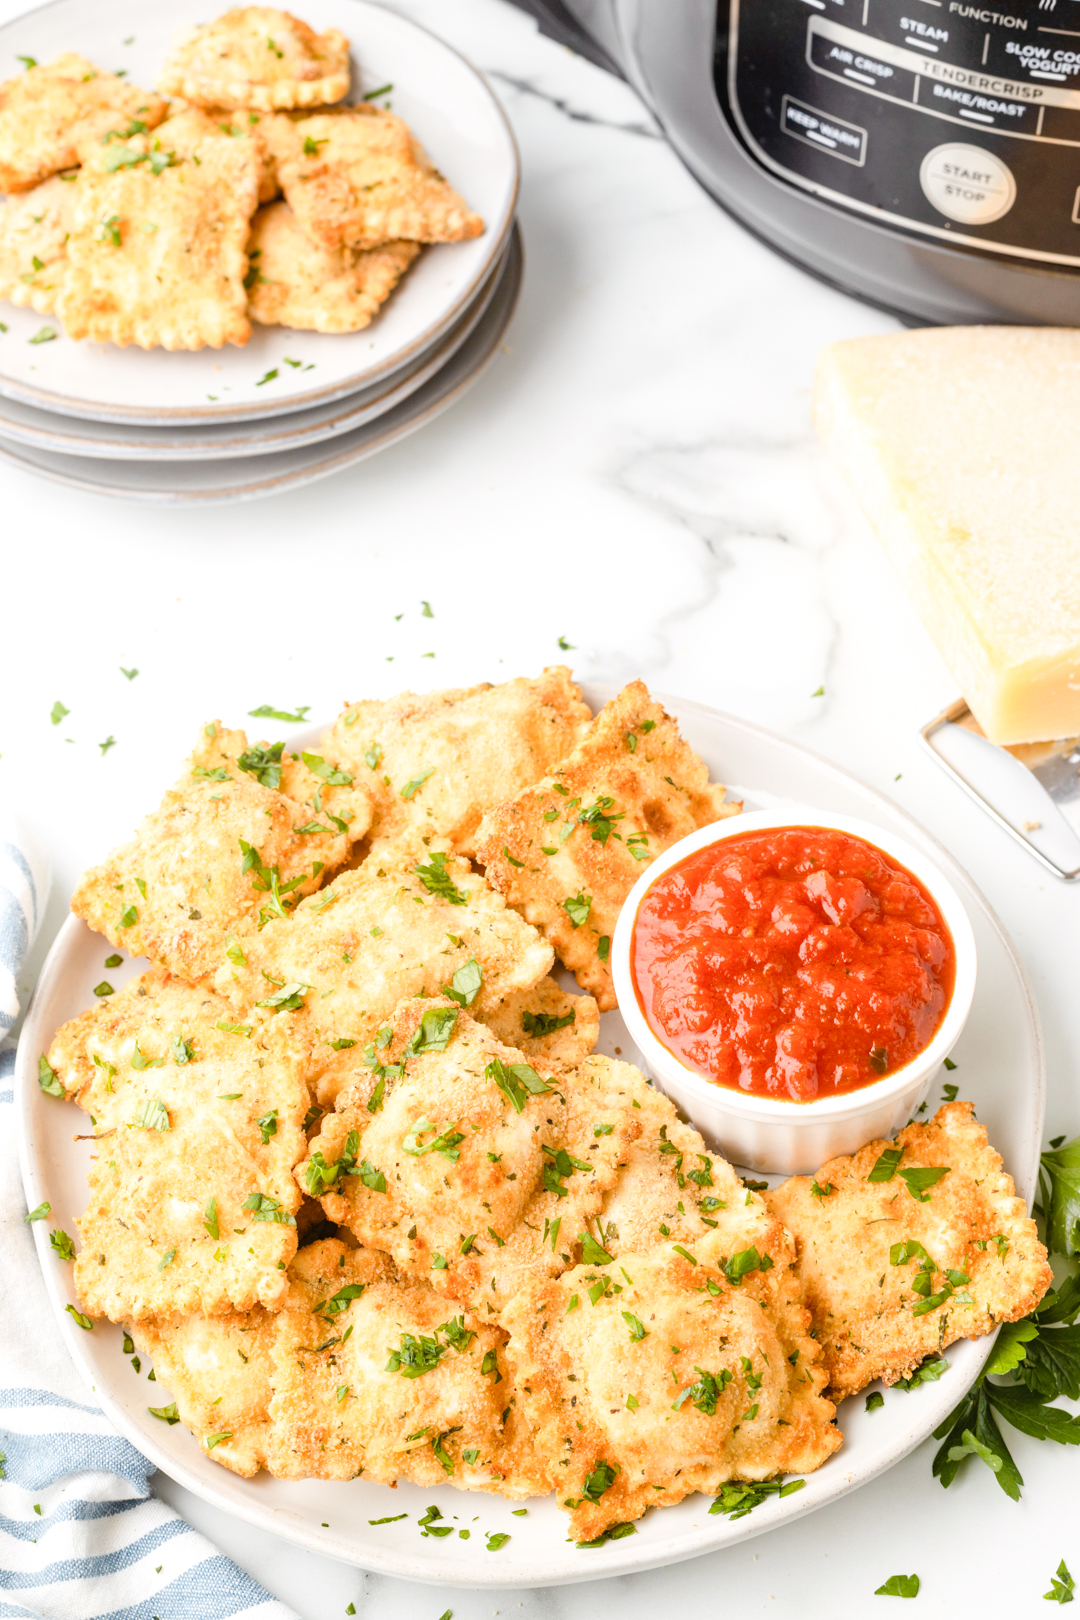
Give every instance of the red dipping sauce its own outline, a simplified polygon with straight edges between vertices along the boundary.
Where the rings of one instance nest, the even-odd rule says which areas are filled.
[[[644,1016],[657,1038],[687,1066],[715,1083],[761,1096],[804,1103],[871,1085],[908,1063],[932,1041],[952,996],[956,957],[951,934],[934,900],[910,872],[867,840],[831,829],[795,826],[735,834],[691,855],[656,879],[639,906],[631,943],[631,972]]]

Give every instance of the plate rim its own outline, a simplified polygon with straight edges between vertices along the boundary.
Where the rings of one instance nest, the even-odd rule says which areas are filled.
[[[60,468],[44,467],[17,453],[17,448],[0,439],[0,461],[21,471],[102,499],[123,500],[140,506],[202,509],[258,499],[301,488],[353,466],[404,440],[450,408],[477,383],[496,356],[517,309],[524,272],[524,251],[515,260],[512,240],[507,271],[513,281],[505,314],[499,314],[486,353],[456,385],[411,416],[387,428],[381,435],[303,468],[214,490],[142,490],[113,487]],[[104,466],[124,464],[121,458],[70,457]],[[336,437],[342,440],[375,426],[379,416]],[[386,415],[408,406],[413,395],[390,408]],[[490,315],[502,286],[496,288],[486,315]],[[426,388],[438,378],[438,371],[421,386]],[[231,459],[265,461],[263,456]],[[173,462],[178,467],[196,465],[191,462]],[[40,453],[61,456],[63,452],[45,451]],[[465,343],[478,335],[475,328]],[[445,363],[450,366],[460,350]]]
[[[120,1433],[161,1470],[204,1501],[303,1548],[366,1570],[426,1584],[490,1590],[576,1584],[680,1564],[759,1536],[826,1507],[881,1476],[917,1448],[972,1386],[993,1349],[997,1333],[949,1347],[965,1361],[943,1402],[938,1384],[924,1389],[926,1413],[870,1467],[844,1470],[841,1452],[834,1482],[819,1500],[806,1501],[802,1494],[768,1500],[736,1525],[727,1520],[679,1534],[680,1546],[667,1541],[609,1543],[604,1550],[609,1555],[572,1572],[552,1574],[532,1555],[515,1571],[507,1564],[464,1566],[433,1556],[376,1547],[359,1557],[338,1532],[326,1536],[259,1502],[235,1497],[156,1444],[99,1382],[101,1374],[88,1357],[85,1336],[66,1313],[61,1287],[66,1274],[47,1263],[47,1237],[40,1222],[33,1229],[39,1264],[60,1332],[77,1368]],[[1010,1167],[1016,1181],[1033,1190],[1045,1109],[1045,1048],[1038,1009],[1025,967],[1003,924],[970,876],[933,834],[886,795],[812,749],[757,724],[700,703],[657,692],[656,697],[673,715],[693,713],[810,761],[845,786],[907,825],[917,842],[927,843],[979,908],[997,936],[1024,995],[1034,1056],[1033,1131],[1026,1144],[1010,1150]],[[34,1208],[45,1194],[35,1163],[32,1111],[40,1012],[62,975],[69,942],[88,925],[70,914],[61,926],[43,964],[19,1039],[13,1087],[19,1157],[28,1207]],[[580,682],[589,705],[606,701],[619,689],[610,683]]]
[[[511,180],[503,213],[486,256],[454,303],[427,326],[414,340],[378,365],[337,384],[328,384],[287,401],[254,401],[244,408],[225,406],[218,410],[204,405],[183,407],[95,405],[49,390],[42,390],[0,374],[0,395],[61,415],[121,425],[171,426],[263,420],[338,399],[378,382],[416,357],[425,346],[435,343],[464,311],[504,253],[515,222],[521,187],[521,158],[514,131],[506,112],[484,74],[461,52],[428,27],[375,0],[349,0],[353,4],[378,10],[404,28],[424,35],[462,64],[486,95],[507,140],[511,165]],[[78,0],[44,0],[0,25],[0,45],[8,28]]]

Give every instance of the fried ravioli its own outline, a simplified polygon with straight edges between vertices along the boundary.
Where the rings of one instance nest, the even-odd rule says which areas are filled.
[[[151,1360],[163,1403],[168,1393],[175,1403],[179,1418],[198,1440],[201,1448],[217,1462],[243,1477],[251,1477],[265,1465],[269,1431],[269,1406],[273,1391],[271,1353],[276,1334],[276,1315],[257,1305],[249,1311],[208,1318],[200,1316],[127,1324],[139,1352]]]
[[[74,216],[74,176],[56,175],[29,191],[11,195],[0,206],[0,296],[19,306],[32,308],[39,313],[52,312],[67,266],[66,242]]]
[[[204,108],[271,110],[319,106],[338,101],[347,94],[350,85],[349,42],[336,28],[319,34],[292,14],[268,7],[234,8],[210,23],[182,32],[162,70],[159,85],[164,95],[177,96]]]
[[[69,269],[57,302],[57,312],[71,338],[172,350],[245,344],[250,336],[244,281],[248,268],[246,245],[259,194],[261,163],[255,144],[219,133],[205,136],[189,156],[171,142],[170,120],[158,131],[108,143],[98,162],[84,168],[78,179],[75,217],[68,244]],[[181,136],[188,134],[190,121],[181,116]]]
[[[643,1255],[624,1255],[618,1265],[582,1265],[556,1279],[531,1281],[503,1309],[519,1395],[538,1453],[552,1461],[559,1504],[570,1513],[572,1535],[587,1543],[615,1525],[637,1519],[649,1506],[675,1503],[695,1491],[712,1491],[728,1480],[764,1480],[786,1472],[815,1470],[842,1444],[831,1403],[820,1395],[821,1369],[791,1367],[768,1313],[746,1288],[729,1280],[718,1234],[710,1233],[696,1245],[692,1258],[668,1244]]]
[[[455,242],[481,235],[485,225],[430,163],[401,119],[369,103],[297,119],[283,135],[289,148],[279,156],[278,167],[283,191],[303,232],[330,249],[375,247],[390,241],[407,240],[424,243]]]
[[[457,1313],[425,1283],[393,1279],[383,1258],[327,1240],[300,1251],[291,1269],[291,1284],[274,1347],[274,1389],[269,1467],[278,1478],[363,1478],[390,1484],[402,1478],[430,1486],[446,1483],[518,1497],[549,1487],[535,1465],[524,1475],[506,1452],[504,1418],[512,1402],[505,1358],[505,1334],[463,1312]]]
[[[429,1280],[440,1292],[477,1308],[494,1309],[532,1273],[557,1271],[570,1264],[637,1128],[619,1083],[620,1063],[591,1057],[576,1072],[544,1077],[451,1002],[407,1002],[396,1014],[373,1095],[372,1076],[345,1090],[310,1145],[310,1157],[296,1172],[303,1186],[322,1199],[328,1218],[351,1229],[360,1242],[390,1252],[402,1273]]]
[[[554,978],[549,976],[526,990],[509,992],[495,1007],[487,1007],[478,1014],[503,1044],[517,1049],[532,1063],[555,1069],[573,1069],[594,1050],[599,1034],[599,1008],[592,996],[572,996],[563,991]]]
[[[620,909],[646,863],[695,828],[736,813],[741,805],[724,803],[725,788],[709,782],[707,768],[680,736],[675,721],[651,699],[642,681],[634,681],[600,711],[575,749],[541,782],[523,789],[512,800],[487,811],[476,838],[476,854],[494,887],[551,941],[560,959],[605,1012],[617,1006],[607,959]]]
[[[518,678],[505,683],[419,695],[407,691],[389,700],[351,703],[321,740],[325,754],[350,770],[376,800],[375,839],[393,836],[407,827],[430,821],[459,854],[475,854],[477,829],[484,812],[510,798],[549,772],[584,736],[592,716],[565,666],[552,666],[535,679]]]
[[[793,1177],[766,1195],[768,1205],[796,1237],[798,1274],[830,1375],[830,1394],[839,1401],[880,1377],[887,1385],[911,1374],[923,1359],[961,1338],[976,1338],[1031,1312],[1052,1282],[1052,1274],[1035,1227],[969,1102],[944,1104],[930,1123],[909,1125],[891,1142],[874,1140],[856,1154],[827,1161],[814,1178]]]
[[[46,66],[32,66],[19,77],[0,84],[0,192],[20,192],[29,189],[62,170],[73,168],[79,161],[78,146],[82,140],[103,137],[109,129],[132,127],[153,128],[163,120],[168,107],[159,97],[128,84],[115,74],[101,72],[83,58],[68,52]]]
[[[390,242],[366,251],[328,248],[304,236],[289,205],[280,201],[260,210],[253,221],[248,253],[252,271],[248,295],[249,313],[256,323],[329,333],[353,332],[368,326],[421,250],[415,242]]]
[[[286,1017],[237,1027],[228,1004],[153,969],[61,1028],[48,1057],[67,1094],[91,1116],[97,1153],[88,1172],[89,1205],[78,1223],[82,1244],[74,1268],[75,1287],[88,1314],[135,1321],[194,1312],[211,1315],[277,1303],[285,1286],[283,1269],[295,1251],[299,1193],[291,1169],[304,1152],[309,1050]]]
[[[368,1073],[360,1058],[401,1000],[414,995],[436,995],[463,973],[470,1007],[480,1017],[514,991],[528,989],[548,973],[553,959],[550,947],[461,858],[449,854],[446,841],[417,836],[386,843],[356,868],[339,874],[327,888],[299,905],[289,918],[270,918],[260,927],[254,920],[236,929],[235,944],[216,978],[217,988],[242,1009],[263,998],[268,980],[304,987],[303,1019],[324,1053],[318,1085],[320,1102],[328,1103],[355,1069]]]
[[[283,755],[282,745],[248,744],[245,734],[211,722],[205,727],[177,785],[143,823],[133,840],[83,876],[72,900],[72,910],[115,944],[162,964],[179,977],[198,982],[213,972],[225,957],[230,931],[255,910],[281,918],[300,896],[316,890],[324,872],[337,868],[370,823],[370,806],[364,795],[316,755],[314,769]]]

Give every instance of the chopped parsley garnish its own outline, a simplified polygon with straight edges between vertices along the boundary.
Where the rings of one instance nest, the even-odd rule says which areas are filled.
[[[1059,1137],[1048,1151],[1041,1154],[1037,1213],[1041,1213],[1045,1229],[1047,1246],[1051,1251],[1068,1257],[1080,1254],[1080,1136],[1063,1145]]]
[[[584,1482],[582,1489],[583,1498],[596,1504],[616,1480],[616,1470],[605,1461],[598,1460]]]
[[[1060,1604],[1074,1601],[1075,1583],[1063,1559],[1059,1564],[1055,1576],[1051,1577],[1051,1590],[1043,1594],[1044,1600],[1054,1601]]]
[[[400,795],[403,800],[411,801],[424,783],[433,775],[435,767],[428,767],[402,785]]]
[[[217,1209],[216,1198],[211,1197],[206,1206],[203,1218],[203,1225],[209,1237],[216,1242],[220,1237],[220,1229]]]
[[[351,774],[328,763],[322,757],[312,753],[302,752],[301,757],[304,764],[310,771],[328,785],[347,785],[352,783],[353,779]]]
[[[870,1068],[877,1074],[884,1075],[888,1068],[888,1055],[886,1047],[873,1047],[869,1055],[868,1060]]]
[[[420,1054],[425,1052],[446,1050],[460,1013],[456,1008],[433,1008],[424,1012],[418,1025],[406,1048],[409,1053]]]
[[[267,1195],[257,1192],[250,1195],[242,1206],[243,1211],[251,1212],[253,1221],[296,1226],[295,1217],[282,1209],[279,1201]]]
[[[638,1342],[642,1340],[647,1336],[649,1331],[637,1316],[624,1310],[621,1314],[629,1329],[631,1341]]]
[[[281,776],[281,760],[285,742],[278,742],[268,747],[259,744],[253,745],[240,754],[236,762],[239,768],[252,776],[262,785],[270,789],[276,790],[280,788]]]
[[[418,1158],[434,1151],[452,1163],[460,1159],[459,1144],[466,1138],[453,1124],[438,1126],[425,1115],[416,1121],[402,1140],[402,1150]],[[425,1144],[421,1143],[420,1137],[429,1132],[437,1133]]]
[[[673,1410],[679,1410],[688,1399],[694,1407],[705,1415],[712,1416],[716,1414],[718,1399],[733,1378],[733,1374],[727,1369],[723,1369],[716,1375],[697,1365],[693,1369],[699,1374],[698,1380],[681,1391],[673,1405]]]
[[[113,988],[108,981],[101,981],[93,990],[93,994],[102,999],[115,993]],[[136,1064],[137,1068],[143,1065]]]
[[[769,1254],[760,1255],[755,1245],[734,1254],[723,1267],[724,1274],[733,1285],[739,1285],[742,1278],[755,1270],[767,1271],[772,1268],[773,1262]]]
[[[275,708],[271,705],[263,704],[249,712],[250,717],[274,719],[283,723],[300,724],[305,722],[310,705],[298,706],[294,712]]]
[[[232,1024],[223,1019],[216,1022],[215,1027],[219,1030],[231,1034],[236,1034],[245,1036],[249,1038],[252,1034],[252,1026],[240,1024]]]
[[[312,988],[306,984],[292,983],[283,986],[271,995],[254,1003],[258,1007],[265,1007],[278,1012],[300,1010],[304,1005],[306,993]]]
[[[468,895],[456,887],[450,874],[446,869],[446,853],[437,851],[432,853],[430,863],[417,865],[415,870],[425,888],[429,893],[445,900],[452,905],[467,905]]]
[[[59,724],[71,711],[58,699],[54,704],[51,711],[51,722],[54,726]]]
[[[591,910],[592,898],[580,892],[574,897],[569,897],[562,902],[562,907],[566,912],[575,930],[587,922]]]
[[[865,1404],[865,1411],[869,1412],[884,1407],[884,1396],[880,1391],[876,1391],[867,1396]]]
[[[894,1176],[904,1152],[904,1148],[888,1148],[883,1151],[875,1163],[867,1177],[867,1181],[871,1183],[882,1183],[890,1181]]]
[[[474,956],[453,974],[450,985],[443,987],[442,994],[458,1002],[461,1007],[466,1008],[474,1001],[482,985],[482,971]]]
[[[61,1098],[65,1096],[64,1088],[56,1072],[49,1063],[46,1057],[42,1053],[39,1057],[38,1070],[38,1081],[40,1089],[49,1095]]]
[[[928,1190],[934,1186],[950,1172],[948,1167],[917,1167],[899,1170],[899,1175],[906,1185],[911,1196],[918,1201],[924,1203],[930,1202]]]
[[[582,1264],[597,1266],[614,1263],[614,1259],[588,1231],[580,1233],[578,1240],[582,1247]]]
[[[24,1216],[23,1219],[24,1223],[32,1223],[45,1218],[51,1213],[51,1204],[47,1201],[38,1205],[35,1209]]]
[[[511,1538],[509,1533],[503,1532],[494,1532],[488,1534],[486,1546],[486,1550],[494,1552],[500,1550]]]
[[[343,1287],[330,1298],[315,1307],[312,1314],[319,1314],[329,1320],[347,1310],[352,1301],[361,1297],[365,1290],[367,1284],[351,1284]]]
[[[560,1029],[573,1025],[575,1021],[575,1013],[573,1009],[565,1015],[560,1017],[552,1014],[538,1013],[525,1009],[522,1013],[522,1028],[524,1033],[535,1038],[545,1037]]]
[[[730,1483],[722,1485],[719,1493],[708,1510],[711,1515],[725,1515],[734,1520],[741,1518],[772,1496],[783,1497],[803,1489],[806,1481],[799,1477],[788,1482],[770,1481],[750,1483]]]
[[[148,1408],[150,1414],[170,1425],[174,1425],[180,1421],[176,1403],[174,1402],[167,1406],[160,1408]]]
[[[192,771],[192,777],[200,779],[207,779],[221,783],[229,780],[228,771],[222,766],[211,768],[200,766],[195,766]]]
[[[74,1258],[75,1252],[74,1243],[68,1234],[61,1229],[54,1229],[50,1235],[50,1247],[63,1260],[70,1260]]]
[[[278,1109],[273,1109],[257,1119],[255,1123],[260,1132],[262,1145],[267,1145],[277,1132],[278,1126]]]
[[[163,1103],[156,1099],[147,1099],[139,1107],[129,1123],[134,1128],[155,1129],[162,1132],[171,1129],[168,1111]]]
[[[83,1330],[88,1331],[93,1329],[93,1321],[83,1313],[76,1309],[75,1305],[69,1304],[64,1309]]]
[[[176,1064],[180,1066],[184,1066],[195,1059],[195,1052],[191,1043],[181,1034],[177,1034],[171,1048],[171,1054]]]
[[[37,345],[46,343],[57,339],[57,332],[51,326],[44,326],[32,337],[28,340],[31,345]],[[120,245],[118,241],[116,245]]]
[[[546,1093],[551,1089],[532,1067],[524,1063],[505,1064],[499,1059],[494,1059],[485,1068],[485,1077],[493,1081],[519,1115],[522,1111],[530,1096],[538,1096]]]
[[[812,1197],[820,1200],[825,1198],[836,1191],[835,1186],[830,1182],[826,1180],[824,1186],[820,1185],[815,1177],[812,1181],[810,1191]]]
[[[399,1372],[403,1378],[415,1379],[436,1368],[441,1358],[450,1347],[450,1341],[443,1343],[438,1339],[440,1329],[436,1329],[434,1336],[415,1335],[403,1331],[400,1336],[400,1348],[390,1350],[390,1358],[384,1370],[390,1372]]]

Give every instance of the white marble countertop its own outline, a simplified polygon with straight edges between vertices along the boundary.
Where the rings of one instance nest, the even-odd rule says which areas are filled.
[[[617,681],[640,673],[657,691],[705,702],[775,728],[844,765],[913,812],[967,867],[1010,929],[1032,977],[1044,1024],[1049,1068],[1048,1132],[1080,1131],[1075,1013],[1080,894],[1050,877],[981,814],[919,749],[918,727],[958,694],[852,501],[813,444],[807,413],[813,361],[824,342],[892,327],[889,318],[817,284],[752,240],[703,194],[662,141],[630,89],[541,37],[530,20],[498,0],[391,0],[464,51],[489,77],[514,123],[523,158],[524,295],[502,352],[474,390],[441,420],[374,460],[305,490],[240,507],[147,512],[0,470],[5,521],[0,790],[36,826],[54,864],[55,890],[45,935],[56,932],[75,878],[155,804],[203,718],[219,714],[236,725],[256,703],[307,704],[318,718],[352,698],[529,673],[565,656],[582,676]],[[987,1469],[971,1466],[946,1494],[931,1477],[932,1441],[859,1493],[771,1535],[685,1565],[607,1583],[505,1594],[436,1590],[374,1576],[302,1552],[210,1509],[159,1475],[159,1491],[306,1620],[356,1613],[380,1620],[581,1617],[612,1601],[629,1620],[669,1612],[798,1614],[801,1619],[870,1612],[873,1590],[897,1569],[922,1575],[921,1612],[1034,1615],[1062,1556],[1080,1573],[1076,1455],[1015,1436],[1015,1455],[1027,1482],[1021,1504],[1008,1502]],[[56,699],[71,711],[61,725],[49,724]]]

